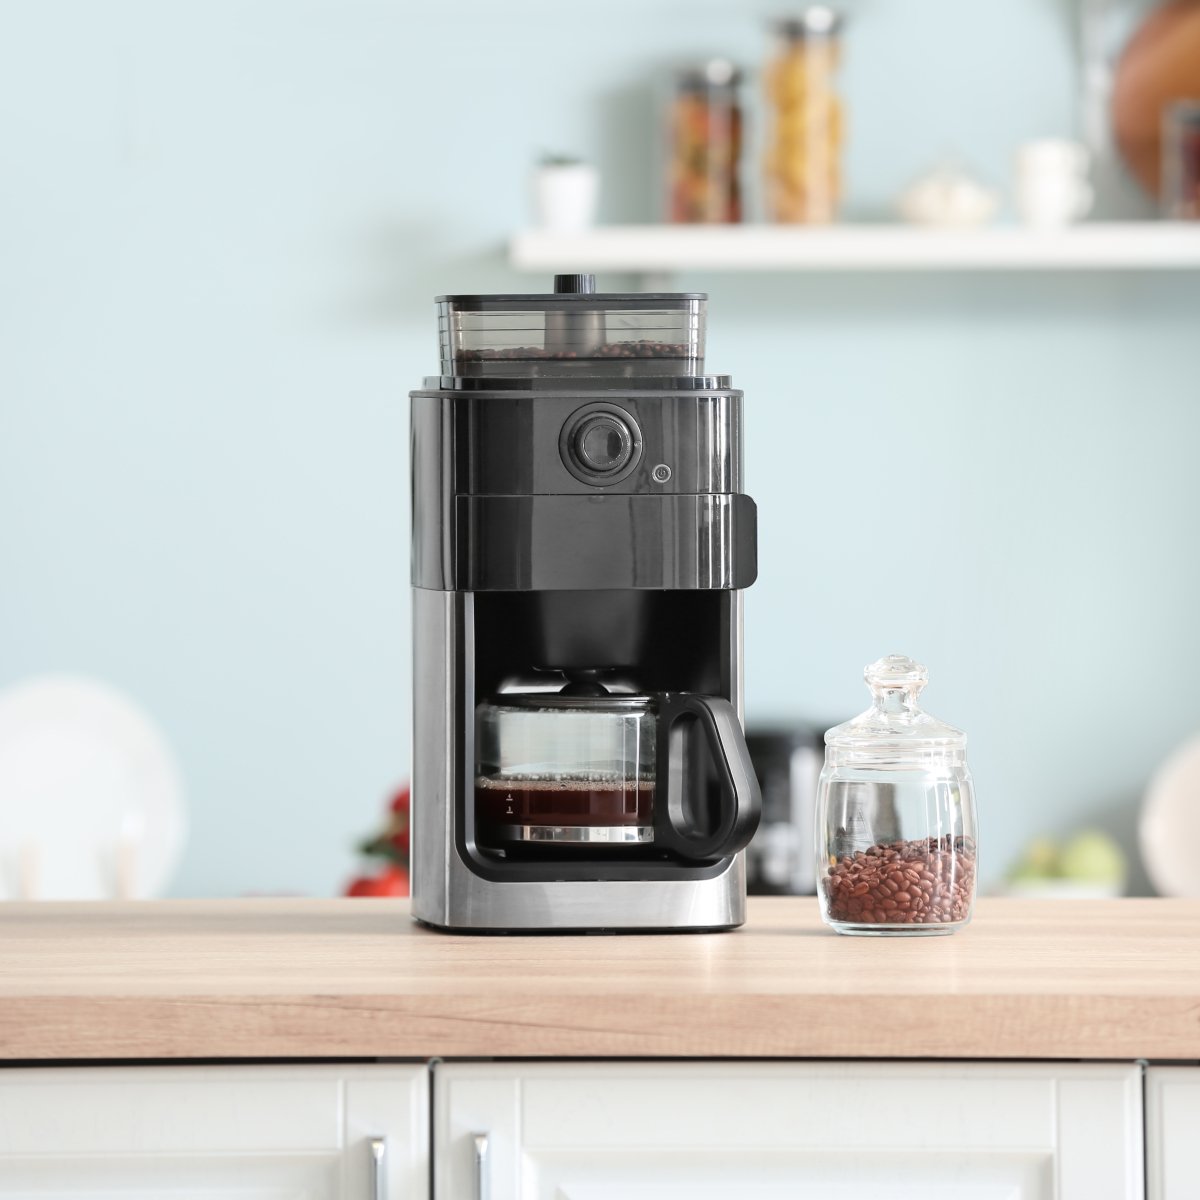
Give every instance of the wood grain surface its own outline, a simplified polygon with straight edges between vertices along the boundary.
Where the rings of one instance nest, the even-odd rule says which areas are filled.
[[[748,924],[738,932],[708,935],[449,937],[414,925],[404,901],[355,899],[0,904],[0,1057],[7,1060],[328,1057],[855,1057],[1200,1059],[1200,901],[1142,900],[1058,902],[982,899],[971,927],[950,937],[873,939],[837,936],[821,925],[814,899],[751,899]]]

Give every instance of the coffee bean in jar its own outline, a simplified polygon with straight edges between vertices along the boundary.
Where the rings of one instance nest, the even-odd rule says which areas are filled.
[[[976,820],[973,782],[965,761],[966,734],[924,712],[916,701],[927,680],[926,668],[904,656],[891,655],[866,667],[865,677],[874,701],[870,710],[826,732],[825,764],[818,782],[816,802],[816,861],[822,917],[840,934],[948,934],[970,922],[976,886]]]
[[[975,845],[970,839],[945,836],[875,845],[838,860],[821,882],[829,920],[852,925],[939,925],[963,923],[970,915],[975,883]]]

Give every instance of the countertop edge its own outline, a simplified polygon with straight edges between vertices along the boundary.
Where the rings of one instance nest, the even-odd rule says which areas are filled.
[[[426,995],[231,995],[96,997],[34,996],[0,999],[0,1060],[11,1061],[315,1058],[791,1058],[1200,1060],[1200,1002],[1190,996],[1143,997],[1095,994],[1086,997],[1024,994],[942,995],[933,1008],[929,996],[727,995],[684,996],[617,994],[591,999],[583,1010],[575,997],[505,996],[501,998]]]

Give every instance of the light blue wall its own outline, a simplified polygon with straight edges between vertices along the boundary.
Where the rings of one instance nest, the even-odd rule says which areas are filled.
[[[542,0],[456,3],[16,0],[0,4],[0,686],[47,669],[91,672],[127,690],[163,723],[180,755],[191,799],[192,836],[175,891],[188,895],[279,889],[330,893],[353,865],[349,844],[374,822],[382,797],[408,768],[407,390],[435,365],[434,293],[536,287],[503,266],[503,239],[525,220],[526,166],[539,147],[583,152],[604,168],[606,219],[646,219],[654,211],[652,82],[667,61],[721,50],[753,65],[765,54],[761,20],[781,4],[619,0],[597,7]],[[985,878],[995,878],[1030,833],[1096,820],[1130,833],[1137,796],[1157,761],[1200,723],[1200,569],[1197,565],[1200,281],[1196,276],[825,277],[690,276],[678,283],[711,292],[710,361],[747,389],[749,488],[760,504],[762,575],[748,602],[747,693],[751,718],[842,717],[863,707],[862,664],[897,650],[930,664],[929,708],[970,731],[983,818]],[[848,176],[856,212],[878,212],[912,174],[954,149],[998,183],[1021,138],[1072,131],[1075,86],[1064,0],[865,0],[858,6],[845,83],[853,114]]]

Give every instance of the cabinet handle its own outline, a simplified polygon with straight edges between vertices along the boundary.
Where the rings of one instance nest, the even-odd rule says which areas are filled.
[[[374,1137],[369,1140],[370,1163],[371,1200],[387,1200],[387,1178],[386,1139],[381,1137]]]
[[[473,1137],[474,1169],[475,1185],[475,1200],[490,1200],[490,1173],[488,1169],[489,1137],[487,1133],[475,1133]]]

